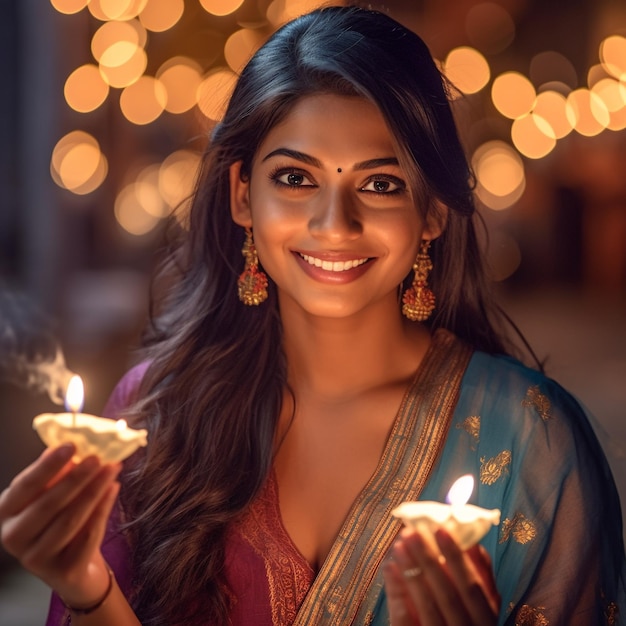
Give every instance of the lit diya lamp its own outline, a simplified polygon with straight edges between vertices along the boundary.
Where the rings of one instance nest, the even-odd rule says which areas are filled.
[[[434,533],[440,528],[445,529],[456,541],[463,550],[467,549],[474,545],[484,537],[493,525],[499,525],[501,513],[499,509],[490,510],[473,505],[467,503],[474,488],[474,478],[470,475],[466,475],[459,478],[452,486],[446,498],[448,504],[431,501],[404,502],[393,510],[392,514],[403,521],[406,526],[420,532],[427,540],[434,541]]]
[[[80,376],[73,376],[68,385],[65,401],[67,413],[48,413],[39,415],[33,419],[33,427],[46,445],[51,448],[70,442],[76,446],[75,460],[79,460],[91,455],[97,455],[103,463],[116,463],[128,457],[140,447],[147,445],[147,430],[129,428],[125,420],[114,420],[81,413],[84,395],[83,384]]]

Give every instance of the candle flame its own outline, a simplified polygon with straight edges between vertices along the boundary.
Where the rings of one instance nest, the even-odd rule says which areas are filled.
[[[70,380],[66,391],[65,402],[66,409],[74,413],[80,412],[82,410],[84,399],[84,389],[82,380],[80,376],[74,375]]]
[[[117,430],[121,431],[126,429],[127,428],[127,424],[126,420],[122,419],[120,419],[116,421],[116,426]]]
[[[462,476],[454,482],[449,491],[446,500],[449,504],[460,506],[466,504],[470,498],[474,487],[474,477],[470,474]]]

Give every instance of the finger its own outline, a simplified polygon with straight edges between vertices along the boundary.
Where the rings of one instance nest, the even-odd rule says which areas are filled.
[[[478,544],[467,551],[467,555],[471,560],[475,568],[477,573],[485,588],[486,594],[493,612],[498,613],[501,605],[501,598],[497,588],[495,577],[492,564],[491,558],[484,546]]]
[[[18,513],[40,495],[46,488],[49,483],[69,462],[75,452],[74,444],[65,444],[52,450],[47,450],[34,462],[17,475],[6,489],[0,495],[0,522]]]
[[[99,538],[90,525],[94,524],[98,517],[96,512],[101,505],[119,471],[119,466],[103,466],[92,480],[87,483],[71,502],[60,511],[37,538],[29,546],[22,558],[23,565],[29,569],[44,566],[49,561],[54,559],[60,553],[66,550],[81,534],[85,533],[78,544],[88,544],[88,549],[93,550],[94,544],[99,543]],[[102,521],[103,527],[106,523],[106,518]]]
[[[106,531],[107,523],[120,490],[120,482],[112,482],[94,509],[90,517],[77,535],[66,548],[66,553],[72,552],[88,556],[101,547]]]
[[[487,596],[487,590],[471,558],[464,553],[448,533],[441,529],[436,532],[435,537],[442,554],[446,560],[447,574],[453,582],[462,604],[470,618],[472,624],[478,624],[487,626],[496,622],[497,616],[494,612]],[[443,611],[447,618],[452,612]]]
[[[409,594],[401,571],[397,563],[392,560],[388,560],[383,569],[383,576],[385,583],[385,589],[388,603],[389,617],[392,626],[421,626],[412,600]]]
[[[78,465],[72,468],[64,478],[45,491],[34,501],[20,512],[3,523],[2,530],[2,539],[8,551],[19,559],[31,544],[35,543],[38,537],[50,527],[58,514],[70,504],[99,471],[100,465],[97,457],[89,457]]]
[[[404,583],[415,608],[420,621],[423,626],[443,626],[445,623],[441,612],[432,589],[431,580],[433,567],[440,567],[435,557],[435,566],[430,565],[422,553],[423,547],[415,547],[409,552],[408,547],[409,541],[417,542],[417,546],[421,546],[422,538],[414,532],[407,533],[403,531],[399,539],[393,547],[393,556],[403,574]],[[417,568],[419,575],[407,576],[408,572],[412,572]]]

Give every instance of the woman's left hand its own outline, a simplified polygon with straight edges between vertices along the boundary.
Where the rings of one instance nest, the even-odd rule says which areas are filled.
[[[447,532],[439,529],[435,535],[436,545],[425,540],[419,533],[404,528],[392,549],[391,558],[385,566],[384,575],[390,618],[392,626],[489,626],[497,624],[500,602],[500,598],[496,586],[490,559],[484,548],[479,544],[463,552]]]

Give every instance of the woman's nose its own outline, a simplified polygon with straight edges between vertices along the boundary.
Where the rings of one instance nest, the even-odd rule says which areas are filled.
[[[350,198],[349,194],[338,190],[329,190],[328,193],[321,194],[316,198],[314,211],[309,221],[309,229],[313,236],[320,239],[325,239],[331,243],[339,243],[345,240],[353,240],[362,234],[362,226],[354,200]]]

